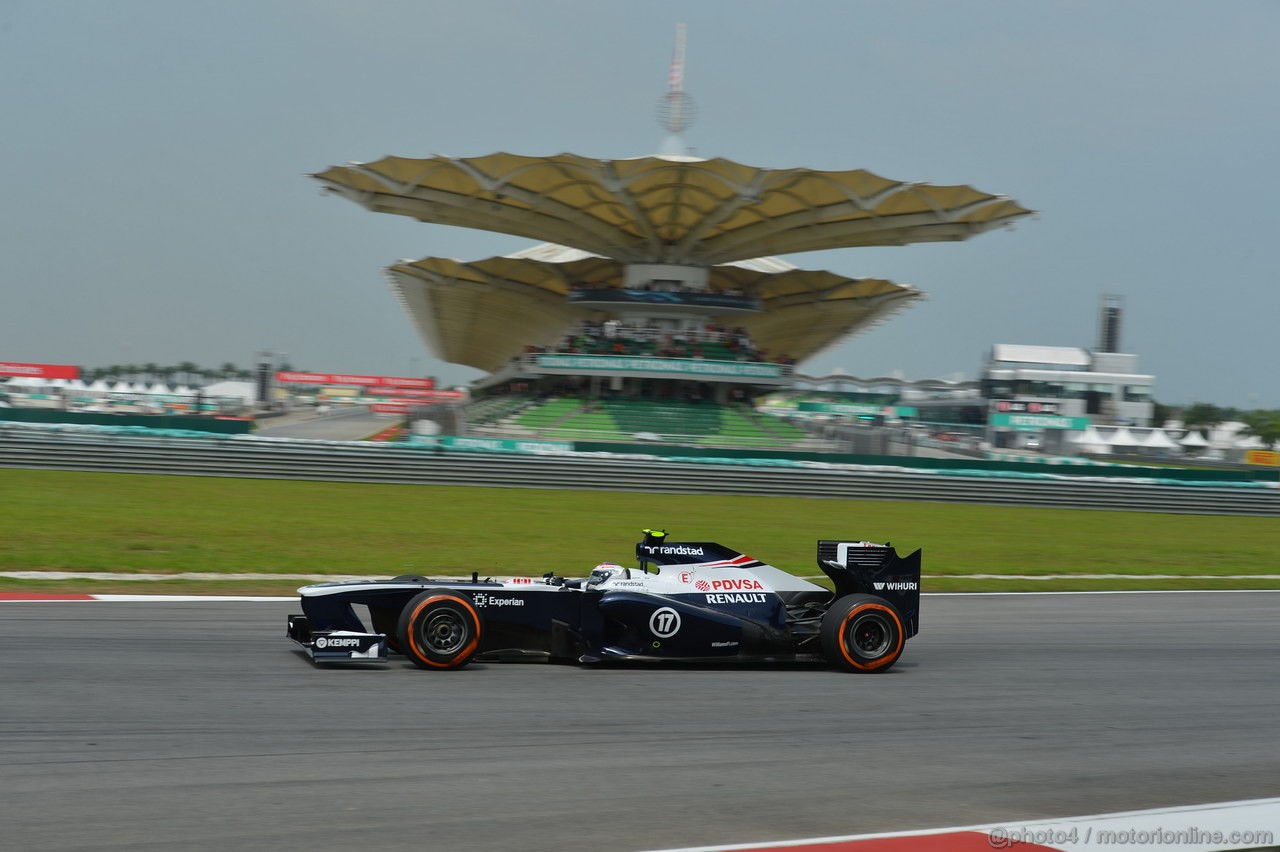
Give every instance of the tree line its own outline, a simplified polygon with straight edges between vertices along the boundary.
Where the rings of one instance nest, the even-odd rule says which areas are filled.
[[[100,380],[154,383],[196,385],[217,381],[236,379],[247,380],[253,377],[255,371],[227,362],[216,368],[201,366],[189,361],[174,365],[160,365],[155,363],[118,365],[87,368],[80,368],[82,378],[86,381]],[[288,371],[294,368],[286,363],[280,365],[278,369]]]
[[[1170,411],[1178,416],[1186,429],[1208,432],[1220,424],[1233,421],[1244,423],[1243,434],[1255,436],[1266,446],[1271,446],[1280,439],[1280,410],[1243,410],[1227,407],[1220,407],[1207,403],[1197,402],[1178,411],[1174,409]]]

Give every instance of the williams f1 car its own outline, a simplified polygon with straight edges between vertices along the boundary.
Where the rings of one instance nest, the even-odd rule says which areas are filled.
[[[901,558],[891,546],[862,541],[818,541],[816,562],[834,586],[834,592],[716,543],[669,543],[665,532],[648,530],[636,546],[637,568],[607,562],[596,566],[586,578],[574,579],[547,574],[540,578],[435,580],[420,576],[321,583],[300,588],[302,614],[289,616],[287,634],[317,663],[386,661],[392,651],[425,670],[456,669],[478,660],[542,659],[555,662],[660,661],[725,662],[822,661],[849,672],[885,672],[901,657],[906,640],[918,633],[921,550]],[[368,624],[357,614],[356,606],[367,608]]]

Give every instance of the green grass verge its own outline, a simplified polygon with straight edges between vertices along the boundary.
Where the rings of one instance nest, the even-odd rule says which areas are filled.
[[[864,537],[894,543],[901,552],[924,547],[927,589],[953,591],[988,589],[1126,588],[1135,581],[993,581],[945,578],[960,574],[1154,573],[1188,575],[1280,573],[1275,519],[774,497],[683,495],[311,482],[15,470],[0,470],[0,489],[6,509],[0,517],[0,570],[345,574],[540,574],[548,570],[581,576],[600,560],[630,562],[641,527],[669,528],[673,540],[719,541],[801,575],[815,574],[814,543],[819,538]],[[1149,581],[1143,587],[1279,587],[1280,581]],[[237,587],[292,590],[296,583],[236,581]],[[172,589],[151,582],[129,584],[129,590],[169,593]],[[37,582],[8,580],[0,588],[36,590]],[[179,583],[186,590],[206,585]]]

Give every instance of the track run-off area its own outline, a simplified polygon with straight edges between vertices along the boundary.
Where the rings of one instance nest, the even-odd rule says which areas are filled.
[[[1038,820],[1279,796],[1280,591],[1081,594],[926,595],[920,634],[889,674],[847,675],[816,666],[595,668],[533,664],[474,664],[458,672],[422,672],[403,662],[352,668],[316,668],[284,636],[285,618],[298,604],[282,599],[169,599],[134,596],[85,601],[0,602],[0,768],[5,848],[50,850],[403,849],[635,850],[747,844]]]

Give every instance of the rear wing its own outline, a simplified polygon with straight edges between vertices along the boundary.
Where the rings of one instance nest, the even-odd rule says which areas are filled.
[[[888,544],[880,545],[864,541],[820,540],[817,544],[817,564],[834,584],[837,598],[853,594],[869,594],[888,600],[898,611],[906,624],[908,637],[916,635],[919,628],[920,591],[922,550],[918,550],[905,557],[899,557],[895,549]]]
[[[708,563],[756,562],[737,551],[714,542],[669,542],[665,530],[644,530],[644,539],[636,545],[636,555],[640,568],[647,572],[650,564],[659,566]]]

